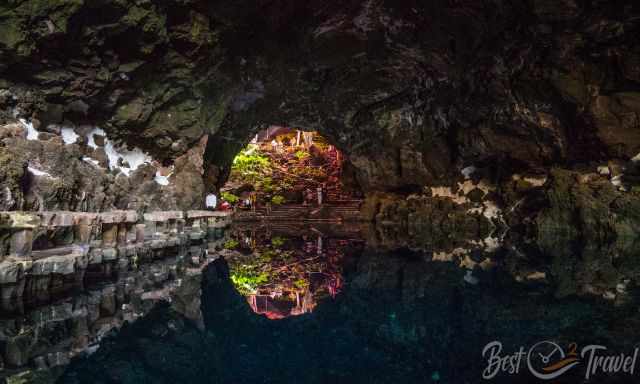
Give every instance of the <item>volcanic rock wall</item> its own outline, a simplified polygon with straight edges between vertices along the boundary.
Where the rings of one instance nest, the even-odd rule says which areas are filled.
[[[231,160],[240,147],[263,125],[278,124],[319,131],[350,156],[353,172],[363,190],[400,193],[400,197],[422,191],[422,187],[453,186],[462,179],[461,169],[478,168],[497,189],[491,200],[522,222],[521,208],[536,212],[552,203],[546,191],[552,184],[531,187],[539,191],[528,197],[527,179],[548,179],[553,166],[587,175],[612,162],[629,176],[635,167],[632,161],[640,151],[640,50],[636,37],[640,29],[640,6],[634,1],[575,0],[514,2],[500,1],[308,1],[283,0],[278,2],[178,0],[164,1],[28,1],[0,4],[0,113],[4,123],[15,123],[17,117],[47,130],[51,125],[100,126],[114,143],[138,147],[166,167],[203,140],[207,140],[202,156],[187,156],[189,163],[202,161],[203,171],[191,172],[179,182],[198,186],[187,200],[193,205],[201,204],[203,194],[223,184]],[[1,149],[3,166],[0,178],[15,197],[16,184],[24,186],[21,168],[7,149],[14,145],[5,138]],[[632,193],[635,178],[611,180],[618,188],[611,193]],[[128,195],[165,193],[163,191],[125,189]],[[49,200],[62,202],[69,197],[63,193]],[[180,195],[193,190],[181,186]],[[33,202],[20,205],[32,209]]]

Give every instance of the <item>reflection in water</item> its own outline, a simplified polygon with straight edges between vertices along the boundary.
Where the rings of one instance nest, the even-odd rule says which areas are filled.
[[[232,227],[223,254],[231,269],[231,279],[238,291],[245,296],[253,311],[270,319],[278,319],[312,312],[319,301],[328,297],[334,298],[343,287],[342,269],[346,262],[345,258],[358,252],[362,245],[361,236],[357,228],[347,231],[337,232],[327,228],[310,227],[301,231],[299,225],[273,227],[269,226],[249,226],[237,224]]]
[[[228,264],[220,258],[207,268],[202,285],[202,307],[205,327],[202,331],[184,321],[176,328],[178,315],[168,307],[159,307],[112,339],[90,358],[74,362],[60,380],[66,383],[148,382],[161,383],[398,383],[479,383],[486,365],[481,352],[486,344],[495,340],[502,342],[507,354],[550,338],[561,345],[599,343],[615,351],[630,353],[633,349],[638,307],[615,307],[601,301],[572,298],[555,299],[547,286],[537,281],[521,284],[499,269],[487,271],[477,270],[479,282],[473,286],[465,281],[466,271],[453,263],[436,261],[421,252],[365,249],[360,257],[344,269],[345,289],[331,301],[320,301],[312,314],[272,321],[253,312],[231,282]],[[540,381],[523,370],[518,376],[503,374],[492,381],[500,383],[536,383]],[[554,382],[582,383],[580,371],[574,370]],[[629,376],[608,378],[600,375],[597,383],[628,383]]]
[[[175,255],[152,260],[125,268],[116,268],[102,264],[89,268],[84,283],[69,291],[63,296],[40,295],[3,300],[0,312],[0,380],[15,382],[49,381],[61,372],[71,359],[77,356],[89,356],[99,349],[105,337],[116,333],[126,324],[132,323],[145,316],[160,302],[171,302],[174,311],[190,321],[196,326],[203,327],[200,309],[200,280],[201,270],[207,263],[201,256],[197,258],[188,257],[184,250],[176,248]],[[200,244],[198,254],[205,255],[205,248],[218,246],[219,240],[206,244]],[[193,255],[196,250],[190,250],[189,255]]]
[[[457,238],[444,248],[427,250],[408,246],[409,242],[398,238],[396,247],[376,229],[343,227],[265,227],[235,226],[209,247],[210,258],[199,267],[181,268],[165,283],[144,283],[128,301],[120,301],[116,288],[116,307],[125,310],[130,302],[138,320],[116,332],[103,332],[101,337],[91,336],[105,324],[124,323],[125,316],[102,310],[112,307],[108,300],[97,305],[107,320],[97,321],[94,309],[87,309],[87,321],[69,331],[74,335],[90,334],[91,339],[78,348],[92,353],[80,353],[63,372],[33,370],[30,377],[57,377],[60,383],[331,383],[480,383],[488,362],[481,355],[487,342],[501,341],[505,354],[550,339],[562,346],[596,344],[606,345],[612,353],[634,353],[640,324],[636,291],[630,283],[611,301],[600,295],[580,296],[558,295],[557,284],[563,277],[544,265],[545,257],[525,244],[497,247]],[[63,333],[51,327],[49,332],[37,331],[38,345],[57,346],[58,352],[69,351],[70,345],[61,343]],[[238,269],[253,262],[256,274],[269,271],[267,281],[239,286]],[[502,373],[491,382],[539,383],[525,368],[517,375]],[[584,383],[584,367],[580,365],[553,382]],[[599,374],[596,383],[634,383],[630,376]],[[33,344],[33,337],[13,344],[12,351]],[[313,277],[316,271],[340,280],[333,287],[328,279]],[[21,333],[20,327],[5,323],[3,332]],[[65,313],[81,313],[81,306],[73,306]],[[32,361],[30,368],[37,368],[40,362]],[[311,310],[305,316],[290,316]],[[294,284],[303,278],[308,284]],[[68,328],[75,321],[65,321]]]

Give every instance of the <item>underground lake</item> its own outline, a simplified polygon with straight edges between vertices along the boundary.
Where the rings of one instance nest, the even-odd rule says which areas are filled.
[[[640,174],[640,3],[635,0],[306,0],[9,0],[0,2],[0,384],[47,383],[208,383],[415,384],[544,383],[624,384],[640,382]]]

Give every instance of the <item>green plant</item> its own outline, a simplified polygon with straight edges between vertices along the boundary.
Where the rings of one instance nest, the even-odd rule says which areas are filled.
[[[232,271],[230,276],[233,283],[236,288],[240,293],[245,295],[250,294],[254,294],[257,290],[259,286],[269,281],[269,274],[265,272],[257,272],[247,267],[241,268]]]
[[[284,203],[286,199],[282,196],[280,195],[276,195],[271,198],[271,202],[276,205],[280,205]]]
[[[239,243],[237,240],[231,239],[224,243],[224,248],[227,249],[234,249],[238,247]]]
[[[222,192],[221,195],[222,199],[232,204],[234,204],[238,202],[239,201],[239,197],[231,193],[227,192]]]
[[[295,259],[295,253],[294,255],[293,251],[282,251],[280,255],[281,259],[286,262]]]
[[[274,258],[278,256],[276,252],[272,250],[266,250],[261,253],[258,259],[259,264],[260,263],[270,263]]]
[[[295,152],[295,156],[298,160],[302,160],[307,158],[310,156],[309,153],[304,151],[299,150]]]
[[[307,166],[299,167],[292,170],[293,174],[299,177],[311,179],[321,179],[321,180],[326,178],[326,174],[324,170],[325,169]]]
[[[282,237],[278,236],[271,238],[271,244],[275,247],[280,247],[285,243],[286,239]]]
[[[232,173],[236,173],[246,177],[256,177],[270,172],[271,166],[270,159],[264,155],[253,145],[250,145],[244,149],[234,158],[232,166]]]
[[[305,279],[299,279],[295,281],[293,283],[295,287],[301,289],[305,289],[309,286],[309,282]]]
[[[264,177],[259,183],[258,188],[262,191],[268,193],[273,191],[274,189],[273,181],[271,177]]]

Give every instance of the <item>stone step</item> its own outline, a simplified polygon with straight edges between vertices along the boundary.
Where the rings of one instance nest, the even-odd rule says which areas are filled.
[[[207,217],[225,218],[231,216],[232,213],[228,211],[217,211],[197,210],[186,211],[186,217],[189,218],[203,218]]]
[[[31,267],[28,271],[29,274],[36,276],[42,276],[52,274],[52,273],[64,275],[69,275],[74,273],[79,269],[85,269],[87,265],[88,261],[86,254],[80,253],[72,253],[67,255],[51,256],[34,261]]]
[[[302,213],[308,213],[310,214],[318,208],[313,209],[297,210],[273,210],[268,215],[266,210],[257,210],[253,212],[244,212],[236,215],[236,218],[243,216],[259,215],[263,216],[276,217],[281,217],[304,216]],[[351,214],[356,215],[361,213],[359,209],[350,208],[339,208],[335,209],[331,208],[331,212],[338,214]]]
[[[144,221],[155,222],[164,222],[170,220],[176,220],[183,219],[184,215],[182,211],[154,211],[156,212],[144,213]]]
[[[32,251],[32,259],[35,260],[56,256],[63,256],[68,255],[74,253],[81,253],[85,254],[88,253],[89,247],[84,248],[84,247],[73,245],[65,246],[41,250],[36,250]]]

